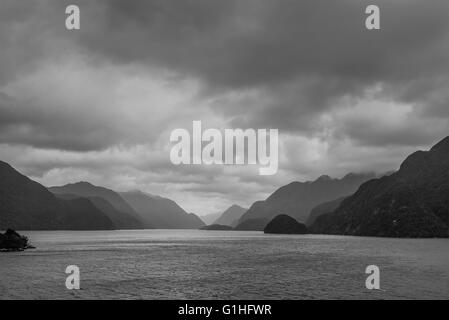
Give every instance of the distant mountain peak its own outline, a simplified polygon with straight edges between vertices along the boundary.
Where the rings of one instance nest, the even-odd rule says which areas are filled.
[[[347,174],[341,179],[349,179],[361,176],[362,175],[369,175],[372,173],[359,173],[359,174],[357,173],[351,172]]]
[[[234,204],[231,206],[222,213],[219,218],[217,218],[214,222],[214,224],[226,225],[231,226],[237,220],[248,210],[236,204]]]
[[[315,181],[321,181],[319,182],[325,181],[329,181],[333,179],[328,175],[322,175]]]
[[[67,187],[74,187],[91,188],[96,188],[98,187],[89,182],[85,181],[78,181],[80,182],[69,183],[64,186]],[[53,186],[49,188],[56,188],[60,186],[58,186]]]
[[[326,174],[324,175],[319,176],[316,180],[298,181],[294,181],[284,186],[284,187],[291,186],[295,186],[307,184],[312,184],[316,182],[340,181],[352,179],[362,179],[366,177],[371,178],[375,177],[377,175],[373,172],[366,172],[356,173],[352,172],[347,174],[341,178],[334,178]]]
[[[121,193],[126,194],[132,194],[140,196],[147,197],[153,199],[164,199],[163,197],[146,192],[138,189],[132,189],[132,190],[124,192]]]
[[[76,183],[73,184],[82,184],[93,185],[93,184],[87,181],[80,181]]]
[[[270,220],[280,213],[289,215],[300,222],[305,222],[311,210],[318,205],[322,203],[353,194],[362,183],[375,178],[375,174],[357,174],[351,173],[340,179],[334,179],[327,175],[323,175],[314,181],[300,182],[293,182],[279,188],[274,192],[264,201],[256,201],[242,216],[239,221],[239,224],[249,219],[265,218]]]
[[[72,191],[67,193],[69,193],[76,194],[84,196],[92,196],[91,192],[92,193],[100,192],[103,193],[108,193],[112,194],[112,193],[116,194],[116,192],[108,188],[102,186],[98,186],[86,181],[79,181],[81,182],[70,183],[63,186],[54,186],[47,188],[53,192],[60,193],[62,192],[58,191],[59,190],[68,190]],[[81,194],[84,193],[86,194]]]
[[[195,214],[189,214],[174,201],[170,199],[152,195],[138,190],[136,191],[122,192],[120,194],[134,209],[143,219],[147,223],[151,224],[154,228],[167,229],[197,229],[202,226],[204,226],[204,222]]]

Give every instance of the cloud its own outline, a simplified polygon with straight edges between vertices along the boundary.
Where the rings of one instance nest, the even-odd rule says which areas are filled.
[[[431,0],[425,3],[418,0],[378,1],[381,11],[381,31],[369,32],[363,27],[365,17],[364,10],[370,1],[283,0],[274,2],[266,0],[225,1],[191,0],[181,2],[172,0],[100,1],[78,1],[82,14],[82,29],[78,32],[68,32],[63,28],[64,8],[68,1],[42,0],[33,5],[15,5],[9,0],[3,11],[5,29],[3,33],[9,48],[1,66],[14,65],[29,67],[32,61],[47,61],[46,55],[63,62],[72,55],[80,55],[89,67],[108,64],[116,66],[138,65],[151,73],[157,68],[169,71],[181,78],[195,79],[200,82],[204,98],[217,101],[217,97],[224,97],[224,103],[214,103],[212,107],[218,112],[233,120],[232,124],[254,127],[268,126],[290,131],[315,131],[317,118],[334,107],[335,101],[344,97],[366,98],[366,92],[381,84],[383,97],[394,101],[425,104],[426,114],[444,112],[447,99],[449,59],[449,21],[445,13],[449,8],[449,2],[442,0]],[[226,103],[227,96],[249,92],[258,92],[254,100],[246,99],[232,106]]]
[[[446,13],[449,9],[448,1],[433,0],[425,3],[421,1],[380,1],[382,30],[378,32],[368,32],[364,27],[364,10],[370,1],[276,1],[185,1],[181,6],[176,1],[134,1],[130,4],[117,1],[104,2],[101,18],[96,20],[95,29],[89,36],[79,38],[79,45],[93,53],[117,63],[139,63],[143,65],[156,65],[202,81],[205,98],[213,100],[212,108],[231,121],[230,125],[246,127],[272,127],[311,136],[325,129],[318,123],[323,114],[332,112],[339,100],[348,97],[367,101],[369,92],[380,87],[382,99],[401,104],[410,104],[426,118],[447,112],[449,81],[449,22]],[[381,132],[384,137],[397,140],[398,128]],[[407,133],[413,129],[402,127],[403,144],[408,144]],[[428,133],[422,138],[429,142],[441,133]],[[373,140],[371,136],[367,136],[366,144]]]
[[[339,177],[350,171],[386,171],[395,168],[408,153],[430,145],[449,133],[449,2],[445,0],[377,0],[381,13],[381,31],[367,31],[364,27],[364,9],[371,1],[273,0],[132,0],[77,0],[81,10],[81,30],[72,33],[65,29],[65,6],[73,3],[67,0],[39,0],[31,2],[4,0],[0,12],[0,155],[44,184],[59,184],[83,179],[120,189],[135,188],[180,199],[192,211],[215,212],[234,201],[245,205],[270,193],[275,188],[290,181],[313,179],[324,173]],[[169,161],[169,132],[176,128],[190,128],[193,120],[201,120],[205,127],[228,128],[277,128],[281,134],[281,161],[278,175],[269,178],[261,177],[250,167],[188,166],[174,167]]]
[[[86,65],[78,59],[67,59],[65,63],[42,66],[38,71],[26,75],[5,85],[0,91],[0,142],[30,145],[38,147],[77,151],[101,150],[116,145],[129,145],[154,142],[166,128],[168,122],[175,122],[182,116],[188,117],[190,105],[195,104],[196,85],[194,81],[172,81],[169,77],[154,71],[150,74],[143,74],[135,67],[113,67],[109,66],[98,68]],[[201,109],[200,102],[196,108]]]

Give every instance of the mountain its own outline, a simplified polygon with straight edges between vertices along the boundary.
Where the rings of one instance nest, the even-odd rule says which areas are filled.
[[[107,230],[114,229],[114,224],[104,213],[99,210],[87,199],[62,200],[57,198],[43,186],[18,172],[8,164],[0,161],[0,230],[12,229],[19,230]]]
[[[235,230],[244,231],[262,231],[270,221],[268,218],[255,218],[253,219],[247,219],[239,223],[235,228]]]
[[[202,221],[204,221],[206,225],[209,225],[214,223],[222,214],[221,212],[219,213],[214,213],[203,216],[201,216]]]
[[[185,228],[189,228],[188,229],[192,228],[196,228],[198,225],[198,228],[205,226],[205,224],[200,217],[193,213],[187,213],[188,219],[185,220]]]
[[[117,229],[143,229],[143,224],[139,219],[119,211],[106,200],[104,198],[96,197],[82,197],[78,195],[70,194],[55,194],[58,198],[66,200],[80,199],[84,198],[89,200],[95,207],[104,213],[113,221]]]
[[[59,187],[50,187],[49,190],[57,196],[69,198],[75,196],[91,200],[96,207],[107,215],[113,222],[118,229],[143,229],[143,224],[139,216],[129,204],[117,193],[109,189],[103,187],[95,186],[87,182],[81,182],[73,184],[69,184]]]
[[[149,224],[158,229],[197,229],[206,225],[204,223],[199,217],[194,214],[189,214],[182,209],[176,202],[162,197],[150,195],[139,191],[133,191],[121,193],[121,195],[134,209],[143,219],[144,223]]]
[[[304,224],[300,223],[293,218],[287,215],[281,215],[283,214],[277,216],[267,224],[264,230],[264,233],[269,234],[307,234],[308,232],[307,228]]]
[[[231,224],[230,226],[234,227],[235,228],[239,223],[239,219],[235,219]]]
[[[224,225],[232,226],[232,224],[239,220],[243,214],[248,210],[246,209],[234,204],[235,205],[233,205],[223,212],[217,220],[215,220],[213,224]]]
[[[312,231],[316,233],[364,236],[393,237],[449,237],[449,136],[427,151],[418,151],[409,156],[402,164],[399,170],[391,175],[370,181],[362,185],[354,195],[346,198],[335,211],[318,217],[312,227]]]
[[[361,184],[375,177],[375,174],[354,174],[350,173],[341,179],[332,179],[328,176],[323,176],[312,182],[294,182],[282,187],[277,190],[264,201],[256,201],[245,214],[240,218],[239,223],[249,219],[265,218],[270,220],[280,214],[286,214],[301,222],[305,222],[311,210],[316,206],[324,202],[332,200],[343,196],[347,196],[353,194]]]
[[[338,207],[346,197],[340,197],[340,198],[320,204],[311,210],[306,222],[306,226],[310,226],[314,223],[317,218],[318,217],[326,213],[332,212],[336,209],[338,208]]]

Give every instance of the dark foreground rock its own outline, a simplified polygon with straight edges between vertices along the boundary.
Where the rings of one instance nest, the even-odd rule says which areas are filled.
[[[223,231],[234,230],[234,228],[230,226],[217,224],[213,224],[211,225],[205,226],[199,229],[202,230],[221,230]]]
[[[293,218],[287,215],[282,214],[277,216],[272,220],[268,223],[264,230],[264,233],[271,234],[307,234],[308,232],[307,227]]]
[[[13,230],[9,229],[3,234],[0,233],[0,251],[22,251],[26,249],[32,249],[35,248],[28,243],[28,238],[20,235],[16,232]]]

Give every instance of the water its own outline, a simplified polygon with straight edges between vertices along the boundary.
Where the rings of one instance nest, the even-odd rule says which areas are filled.
[[[449,299],[449,239],[389,239],[310,235],[304,236],[286,236],[268,235],[258,232],[242,232],[179,230],[143,230],[139,231],[58,232],[23,232],[38,249],[14,253],[0,253],[0,299],[7,299]],[[381,291],[368,291],[365,286],[365,267],[375,264],[381,269]],[[65,286],[65,270],[68,265],[77,265],[81,272],[81,291],[68,291]]]

